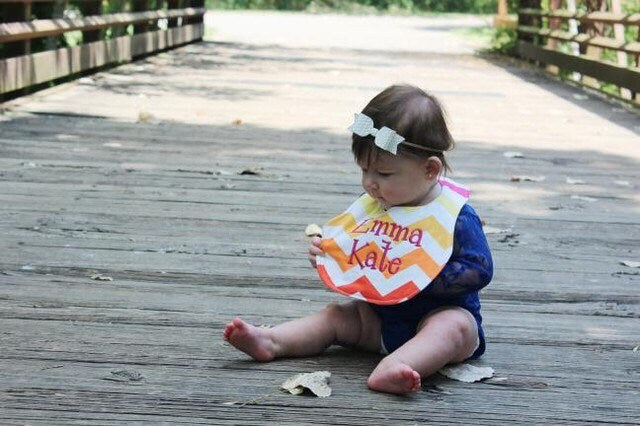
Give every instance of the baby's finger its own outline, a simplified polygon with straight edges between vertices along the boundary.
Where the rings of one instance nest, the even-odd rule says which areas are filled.
[[[320,247],[322,239],[318,236],[313,236],[310,241],[312,245],[316,247]]]

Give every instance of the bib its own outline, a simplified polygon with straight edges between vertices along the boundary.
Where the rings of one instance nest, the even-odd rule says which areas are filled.
[[[330,220],[323,226],[323,236],[321,247],[324,251],[324,256],[317,256],[317,270],[322,281],[331,289],[345,295],[379,305],[397,304],[412,298],[428,286],[440,272],[451,256],[453,249],[453,237],[456,220],[462,207],[470,197],[468,189],[446,178],[440,178],[441,194],[429,204],[415,207],[392,207],[386,210],[373,198],[367,194],[361,196],[344,212]]]

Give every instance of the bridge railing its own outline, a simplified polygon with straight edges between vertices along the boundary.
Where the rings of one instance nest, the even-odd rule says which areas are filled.
[[[0,98],[26,90],[31,87],[108,65],[124,62],[162,50],[202,39],[204,31],[203,18],[205,0],[112,0],[107,3],[99,0],[0,0]],[[102,13],[104,7],[109,13]],[[121,10],[111,10],[115,6]]]
[[[563,77],[614,95],[638,104],[640,100],[640,70],[639,66],[640,48],[640,13],[624,12],[620,6],[620,0],[611,0],[609,10],[604,10],[608,2],[599,2],[601,8],[597,11],[589,11],[586,4],[568,0],[563,7],[561,0],[549,0],[549,10],[526,8],[518,10],[518,44],[517,51],[520,56],[546,65],[548,70]]]

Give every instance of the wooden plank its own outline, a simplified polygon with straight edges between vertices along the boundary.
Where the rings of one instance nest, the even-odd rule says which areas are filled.
[[[585,45],[590,45],[618,51],[636,54],[640,54],[640,42],[631,42],[627,43],[623,40],[617,40],[612,38],[600,36],[593,36],[584,33],[574,34],[560,30],[552,30],[547,28],[539,29],[535,27],[519,26],[517,31],[529,34],[536,35],[569,42],[576,42]],[[626,63],[620,65],[626,68]]]
[[[616,64],[603,62],[593,59],[569,55],[559,52],[534,45],[530,43],[519,41],[517,49],[518,53],[521,57],[538,61],[548,64],[553,64],[565,69],[581,73],[619,86],[624,87],[636,92],[640,91],[640,68],[632,67],[623,67]]]
[[[627,14],[623,13],[605,12],[600,11],[588,12],[573,12],[569,10],[558,9],[558,10],[549,11],[538,9],[523,8],[518,10],[518,14],[530,16],[535,16],[556,18],[565,20],[574,19],[583,22],[596,22],[610,24],[620,24],[633,26],[640,25],[640,13]]]
[[[203,32],[203,25],[194,25],[130,36],[124,36],[109,40],[94,42],[73,47],[44,52],[0,61],[0,93],[6,93],[37,84],[46,82],[108,64],[131,60],[138,56],[201,39]]]
[[[0,118],[0,368],[1,424],[120,424],[127,423],[287,425],[424,424],[507,424],[524,421],[543,424],[638,424],[637,326],[640,313],[638,269],[619,264],[621,259],[636,260],[640,235],[636,140],[637,115],[544,77],[535,69],[489,62],[474,56],[415,54],[330,48],[323,32],[320,49],[276,47],[272,41],[195,43],[7,104]],[[472,187],[472,203],[488,225],[505,231],[488,235],[495,263],[494,280],[481,294],[488,350],[474,365],[493,367],[499,380],[466,384],[435,376],[424,380],[423,391],[403,398],[368,391],[365,380],[381,356],[334,348],[318,357],[257,363],[223,342],[220,335],[225,323],[238,314],[260,326],[300,317],[344,298],[325,289],[306,259],[307,242],[301,231],[310,220],[319,223],[345,208],[362,191],[344,130],[352,111],[397,75],[442,94],[453,120],[458,147],[451,157],[456,179]],[[296,372],[331,370],[334,395],[324,399],[289,396],[278,391],[279,383]],[[116,382],[112,372],[124,369],[144,376],[140,381]],[[543,182],[510,182],[512,175],[545,175]],[[278,14],[268,27],[270,33],[293,15]],[[155,121],[135,123],[139,110],[153,113]],[[389,17],[339,17],[353,23]],[[506,151],[520,151],[524,158],[506,158]],[[112,277],[113,281],[92,280],[94,273]],[[568,183],[568,177],[585,181],[580,185]],[[253,167],[258,174],[240,174]]]
[[[38,38],[62,34],[69,31],[79,30],[84,31],[102,29],[113,26],[123,26],[160,19],[200,16],[204,13],[205,9],[201,8],[183,8],[185,9],[123,13],[95,16],[90,16],[74,19],[43,19],[26,22],[16,22],[0,24],[0,43]]]

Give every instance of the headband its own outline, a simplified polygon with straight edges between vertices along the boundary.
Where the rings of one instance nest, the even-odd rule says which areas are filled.
[[[359,136],[364,137],[369,135],[374,136],[374,141],[375,145],[382,149],[395,155],[397,154],[397,148],[400,143],[409,146],[433,152],[441,152],[443,150],[433,149],[406,141],[401,135],[397,134],[394,130],[384,126],[379,129],[375,129],[373,120],[365,114],[357,113],[354,116],[354,122],[348,129]]]

